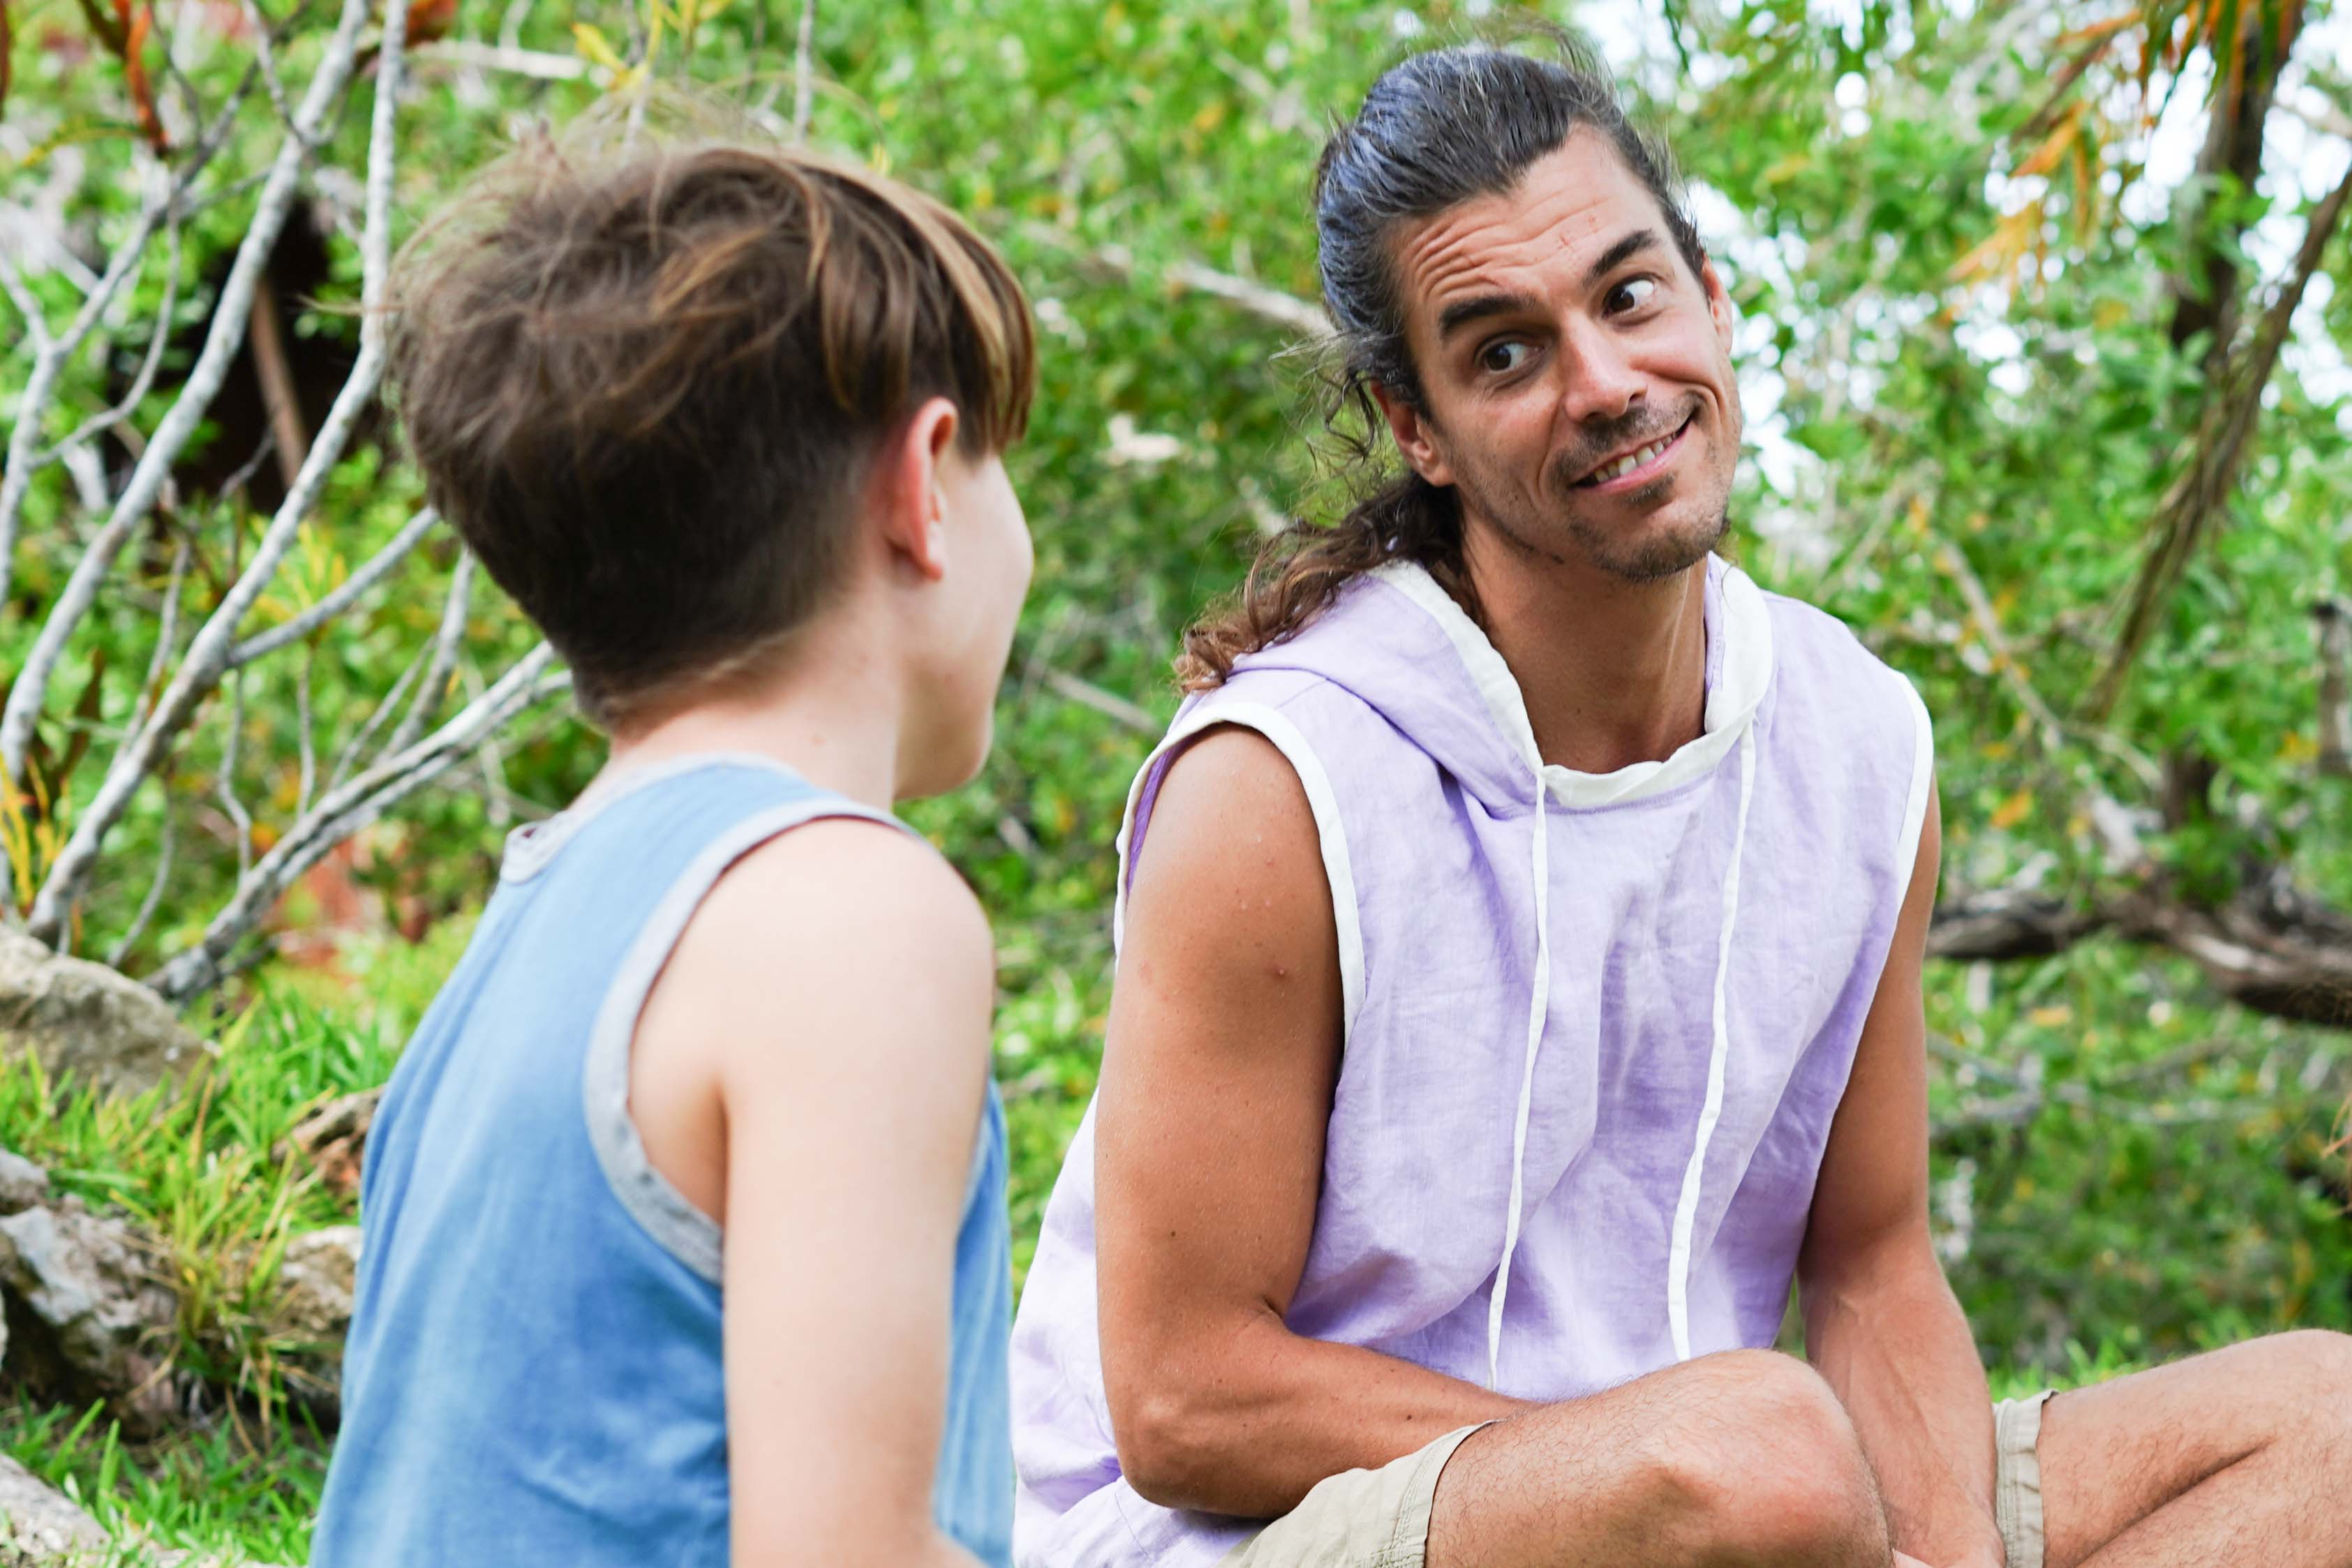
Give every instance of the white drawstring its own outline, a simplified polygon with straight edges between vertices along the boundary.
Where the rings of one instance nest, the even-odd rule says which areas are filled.
[[[1689,1328],[1688,1287],[1692,1238],[1708,1147],[1720,1117],[1728,1055],[1727,988],[1744,842],[1755,771],[1755,737],[1752,729],[1740,742],[1740,788],[1730,862],[1724,883],[1722,923],[1713,999],[1713,1037],[1706,1098],[1676,1211],[1670,1251],[1667,1306],[1676,1359],[1688,1361],[1692,1354]]]
[[[1548,841],[1549,789],[1538,757],[1533,837],[1534,915],[1537,936],[1535,967],[1521,1088],[1515,1116],[1512,1177],[1504,1244],[1490,1300],[1489,1321],[1489,1387],[1499,1392],[1499,1344],[1511,1267],[1521,1228],[1524,1194],[1524,1166],[1537,1060],[1548,1017],[1551,962],[1549,953],[1548,906]]]

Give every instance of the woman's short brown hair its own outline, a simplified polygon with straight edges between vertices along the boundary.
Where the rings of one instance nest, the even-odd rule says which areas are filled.
[[[404,249],[393,283],[390,380],[430,497],[571,665],[583,712],[608,729],[767,665],[839,585],[859,490],[877,445],[934,394],[956,402],[967,456],[1003,450],[1023,433],[1034,388],[1034,339],[1025,298],[1000,256],[961,219],[934,200],[865,168],[805,151],[733,139],[656,146],[594,122],[560,139],[535,137],[472,184]]]

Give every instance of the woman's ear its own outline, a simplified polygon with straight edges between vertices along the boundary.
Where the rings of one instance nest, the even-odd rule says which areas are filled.
[[[947,571],[945,527],[946,501],[943,469],[952,449],[960,424],[957,406],[946,397],[933,397],[924,402],[885,445],[877,464],[873,490],[882,537],[894,554],[928,580],[939,580]]]

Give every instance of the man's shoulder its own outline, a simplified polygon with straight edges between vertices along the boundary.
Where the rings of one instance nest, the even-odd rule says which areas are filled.
[[[1843,618],[1812,603],[1784,593],[1767,591],[1762,595],[1771,619],[1775,663],[1784,688],[1821,694],[1836,694],[1848,700],[1863,695],[1883,695],[1907,717],[1917,701],[1907,678],[1883,661]]]
[[[1762,597],[1771,615],[1777,653],[1781,648],[1803,657],[1847,664],[1856,668],[1886,668],[1842,617],[1811,602],[1782,591],[1763,589]]]

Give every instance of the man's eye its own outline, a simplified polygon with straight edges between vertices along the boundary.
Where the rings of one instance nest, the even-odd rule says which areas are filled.
[[[1481,349],[1478,355],[1478,365],[1483,371],[1498,374],[1507,373],[1522,367],[1532,351],[1530,345],[1521,341],[1506,340],[1494,342]]]
[[[1646,277],[1628,278],[1614,286],[1608,294],[1605,304],[1610,313],[1616,314],[1637,308],[1648,301],[1657,287],[1656,279]]]

